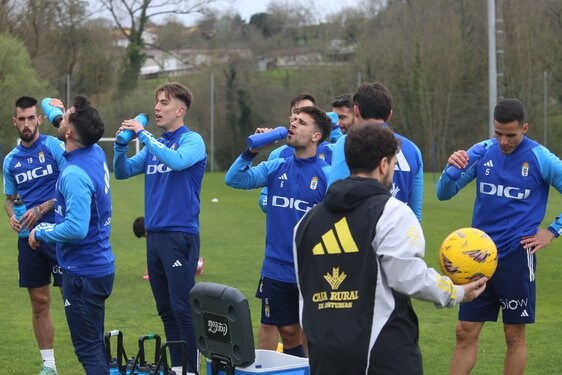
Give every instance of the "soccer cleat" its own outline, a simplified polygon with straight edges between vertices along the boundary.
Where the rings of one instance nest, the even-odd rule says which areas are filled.
[[[46,366],[43,366],[43,367],[39,373],[38,375],[58,375],[57,371],[56,370]]]

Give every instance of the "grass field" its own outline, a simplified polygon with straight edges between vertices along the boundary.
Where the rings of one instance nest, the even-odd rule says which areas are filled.
[[[201,200],[201,253],[205,260],[205,269],[198,281],[210,281],[229,285],[239,289],[247,296],[250,303],[255,334],[259,318],[259,304],[254,294],[263,255],[264,231],[264,217],[257,205],[258,191],[242,191],[229,188],[224,185],[222,173],[206,174],[204,179]],[[148,282],[141,279],[145,269],[145,243],[132,235],[132,220],[143,213],[143,177],[136,177],[126,181],[112,181],[113,214],[112,244],[116,258],[116,274],[114,291],[106,306],[106,330],[118,329],[124,332],[126,349],[130,357],[136,352],[138,336],[147,333],[163,334],[161,323],[157,315]],[[5,219],[0,228],[0,253],[0,285],[2,289],[0,320],[1,343],[0,352],[1,374],[36,374],[40,365],[40,358],[32,331],[29,299],[26,290],[17,287],[17,260],[16,235],[10,231],[8,223]],[[538,292],[537,323],[528,327],[528,364],[526,374],[558,374],[562,368],[559,338],[562,337],[562,300],[559,293],[562,278],[560,274],[559,256],[562,246],[561,240],[556,240],[549,248],[539,253],[537,282]],[[427,245],[426,261],[433,267],[438,267],[437,250],[442,239],[455,228],[470,225],[473,191],[469,188],[449,202],[439,202],[435,197],[434,175],[426,174],[423,222]],[[425,373],[430,375],[447,373],[454,342],[454,329],[456,321],[456,309],[437,310],[432,304],[415,301],[415,307],[420,321],[421,339]],[[55,351],[60,375],[83,374],[82,369],[74,354],[64,316],[62,302],[57,291],[53,290],[52,312],[56,330]],[[487,324],[484,328],[479,349],[479,360],[473,374],[501,374],[505,347],[501,324]],[[546,218],[550,221],[561,212],[562,198],[558,192],[552,191]],[[211,202],[212,198],[218,198],[218,203]]]

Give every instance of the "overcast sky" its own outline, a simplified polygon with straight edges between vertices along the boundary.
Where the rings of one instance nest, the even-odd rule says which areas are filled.
[[[309,7],[317,13],[319,20],[324,20],[326,15],[333,14],[345,7],[359,7],[360,0],[218,0],[213,7],[222,12],[229,11],[234,11],[241,15],[242,19],[248,22],[253,14],[265,12],[269,3],[272,2],[283,4],[288,4],[292,6],[304,6]],[[111,16],[108,11],[103,10],[103,7],[95,0],[89,0],[91,10],[97,9],[103,17],[111,19]],[[187,25],[192,25],[197,21],[197,16],[175,16]],[[154,21],[161,22],[170,15],[166,15],[161,18],[157,17]]]
[[[335,13],[344,7],[353,6],[357,6],[361,2],[358,0],[280,0],[292,5],[311,6],[317,10],[320,14],[323,17],[329,14]],[[272,1],[281,2],[278,0],[231,0],[227,2],[232,4],[231,7],[235,8],[244,20],[248,21],[253,14],[263,12],[267,9],[267,5]]]

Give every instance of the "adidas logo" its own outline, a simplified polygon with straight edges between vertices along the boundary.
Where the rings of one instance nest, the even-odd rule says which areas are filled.
[[[334,229],[331,229],[322,235],[322,240],[312,248],[313,255],[337,254],[346,253],[354,253],[360,251],[351,234],[346,218],[344,217],[334,225]]]
[[[71,303],[67,300],[69,299],[65,299],[64,304],[65,307],[70,306],[71,306]]]
[[[178,260],[177,260],[173,263],[172,268],[178,267],[181,267],[182,265],[182,263]]]
[[[19,161],[14,167],[14,168],[18,168],[21,167],[21,163]]]
[[[523,317],[529,317],[529,315],[527,311],[525,310],[524,309],[520,316]]]
[[[489,167],[493,167],[493,161],[491,160],[487,161],[489,162],[484,163],[484,166]]]
[[[287,173],[283,173],[280,177],[277,178],[280,180],[288,180],[288,178],[286,174]]]

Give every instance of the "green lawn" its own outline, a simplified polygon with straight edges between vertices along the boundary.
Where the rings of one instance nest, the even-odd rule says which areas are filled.
[[[205,175],[201,198],[201,252],[205,260],[205,270],[199,281],[210,281],[229,285],[239,289],[248,297],[252,311],[254,333],[259,321],[259,303],[254,296],[263,254],[264,230],[264,217],[257,205],[258,191],[242,191],[229,188],[224,185],[222,172]],[[138,177],[125,181],[112,181],[113,212],[112,244],[117,261],[114,293],[107,302],[105,330],[118,329],[124,332],[126,349],[129,355],[135,354],[138,335],[154,332],[163,335],[162,326],[156,312],[148,282],[141,279],[145,269],[145,254],[144,243],[132,234],[132,220],[143,213],[143,177]],[[31,327],[30,305],[26,291],[17,287],[17,259],[16,238],[5,219],[0,228],[1,273],[0,283],[3,287],[0,324],[3,340],[0,351],[1,374],[33,374],[39,371],[40,358]],[[558,240],[539,254],[538,277],[538,304],[537,323],[528,328],[528,364],[526,374],[559,374],[562,364],[558,338],[562,336],[561,300],[557,291],[562,280],[558,273],[557,253],[561,251],[562,243]],[[423,221],[427,245],[426,261],[433,267],[438,267],[437,250],[443,238],[454,229],[470,225],[473,191],[468,189],[449,202],[437,202],[432,175],[428,174],[426,180]],[[430,375],[447,373],[451,354],[454,345],[455,309],[441,310],[428,303],[415,301],[415,307],[420,321],[421,337],[425,373]],[[53,291],[54,302],[52,312],[56,330],[55,350],[59,372],[63,375],[83,374],[82,369],[73,352],[58,291]],[[489,324],[484,328],[479,349],[479,362],[473,374],[502,374],[504,347],[502,324]],[[560,213],[562,198],[558,192],[552,191],[547,217],[548,221]]]

